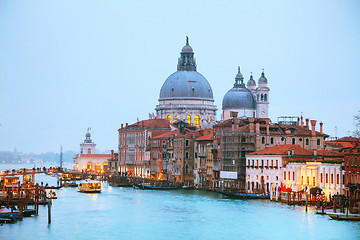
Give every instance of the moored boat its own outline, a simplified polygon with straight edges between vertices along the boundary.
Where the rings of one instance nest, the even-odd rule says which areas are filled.
[[[329,217],[335,220],[353,221],[360,221],[360,214],[353,214],[347,213],[349,214],[343,213],[326,213]]]
[[[270,199],[270,195],[259,194],[249,193],[234,193],[220,192],[220,193],[229,198],[240,199]]]
[[[80,183],[78,188],[80,192],[89,193],[100,193],[101,191],[101,184],[100,182],[92,181],[86,181],[88,182],[84,182]]]

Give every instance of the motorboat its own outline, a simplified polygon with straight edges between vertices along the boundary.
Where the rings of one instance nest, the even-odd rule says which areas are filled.
[[[81,182],[78,187],[79,191],[79,192],[88,193],[100,193],[102,189],[101,188],[101,183],[96,181],[87,181],[85,182]]]

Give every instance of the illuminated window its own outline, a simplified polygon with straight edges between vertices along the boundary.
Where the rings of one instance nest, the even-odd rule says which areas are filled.
[[[269,176],[267,176],[266,179],[269,180]]]
[[[321,172],[320,177],[320,181],[322,184],[323,180],[323,174]]]
[[[331,184],[333,184],[333,179],[334,181],[333,177],[333,174],[331,174]]]
[[[315,181],[315,177],[313,177],[313,185],[314,187],[316,182]]]
[[[284,171],[284,180],[286,180],[286,171]]]
[[[191,116],[189,115],[187,115],[187,118],[188,124],[191,124]]]
[[[195,122],[194,123],[197,128],[200,124],[200,117],[201,116],[197,115],[195,117]]]
[[[339,184],[339,174],[337,174],[337,184]]]
[[[293,182],[295,179],[294,173],[293,171],[293,177],[292,175],[293,178]]]
[[[91,154],[91,149],[88,149],[87,152],[89,154]]]
[[[258,175],[256,175],[256,179],[258,179]]]
[[[250,179],[250,175],[248,175],[248,179]]]
[[[210,116],[210,120],[212,120],[212,116]]]
[[[167,115],[167,117],[166,117],[170,124],[171,122],[171,115]]]
[[[328,183],[328,174],[326,174],[326,183]]]

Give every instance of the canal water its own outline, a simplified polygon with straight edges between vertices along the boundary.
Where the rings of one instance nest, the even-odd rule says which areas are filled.
[[[306,214],[303,207],[271,202],[267,200],[237,200],[225,199],[219,194],[210,192],[193,190],[157,191],[128,188],[112,187],[103,182],[101,194],[87,194],[78,192],[76,188],[63,188],[56,191],[58,199],[54,200],[51,211],[52,223],[48,225],[48,208],[40,205],[39,216],[26,218],[14,224],[5,224],[0,227],[0,239],[28,240],[33,239],[69,240],[76,239],[292,239],[360,239],[360,222],[344,222],[331,220],[326,216],[315,215],[313,210]],[[36,181],[56,185],[58,179],[42,174],[36,176]]]

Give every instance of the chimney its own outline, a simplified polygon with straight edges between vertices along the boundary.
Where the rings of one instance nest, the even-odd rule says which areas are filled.
[[[249,122],[251,123],[249,123],[250,133],[253,133],[254,131],[254,118],[249,118]]]
[[[268,136],[269,134],[269,127],[270,119],[266,119],[265,122],[266,120],[266,131],[268,132],[266,132]]]
[[[127,128],[128,127],[128,123],[126,123],[125,127]]]
[[[260,133],[260,123],[258,122],[256,122],[256,133]]]
[[[306,126],[309,130],[309,118],[304,119],[306,120]]]
[[[114,156],[114,150],[111,150],[111,157],[113,160]]]
[[[303,120],[303,116],[301,116],[301,126],[302,128],[304,123]]]
[[[312,134],[313,136],[317,135],[315,133],[315,126],[317,121],[316,120],[312,120],[310,121],[311,123],[312,129],[311,127]]]
[[[323,131],[323,122],[320,122],[320,132],[322,135]]]
[[[300,118],[298,118],[298,122],[297,125],[300,126]]]
[[[121,124],[121,129],[123,129],[123,124]]]

